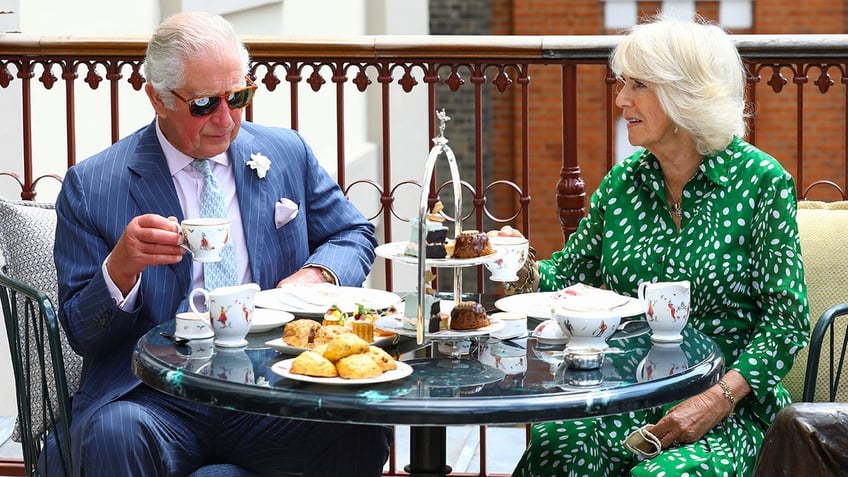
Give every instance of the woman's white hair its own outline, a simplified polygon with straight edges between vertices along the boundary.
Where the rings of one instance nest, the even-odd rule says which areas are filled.
[[[171,92],[185,85],[185,63],[192,58],[204,55],[224,58],[236,50],[240,54],[244,74],[248,74],[249,62],[249,54],[230,23],[221,16],[205,12],[194,11],[178,13],[169,17],[163,21],[152,35],[147,47],[144,65],[144,72],[146,79],[160,95],[168,108],[173,110],[175,98]]]
[[[746,70],[737,49],[726,32],[717,25],[710,24],[699,18],[693,21],[685,21],[657,15],[651,22],[633,26],[613,52],[610,59],[610,67],[615,74],[651,84],[663,109],[673,122],[693,135],[699,154],[709,154],[723,150],[735,136],[744,137],[746,130],[746,104],[745,100]]]

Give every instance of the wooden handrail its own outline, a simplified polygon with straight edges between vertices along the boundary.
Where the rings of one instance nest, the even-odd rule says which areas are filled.
[[[609,52],[620,39],[620,35],[571,35],[525,36],[465,35],[417,36],[387,35],[382,36],[318,37],[312,38],[277,36],[273,37],[251,36],[242,37],[253,55],[285,57],[295,59],[320,57],[335,58],[390,59],[399,58],[422,59],[447,59],[473,57],[478,59],[549,60],[605,60]],[[0,55],[97,57],[144,56],[147,36],[120,37],[44,36],[8,34],[0,36]],[[760,35],[734,35],[733,38],[743,56],[759,59],[789,58],[820,59],[843,59],[848,57],[848,34],[798,35]]]

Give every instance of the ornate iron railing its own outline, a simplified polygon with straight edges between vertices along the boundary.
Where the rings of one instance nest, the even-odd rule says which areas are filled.
[[[618,36],[379,36],[329,39],[281,38],[246,38],[253,60],[251,72],[262,89],[246,118],[306,131],[312,123],[325,123],[316,135],[336,157],[326,165],[335,172],[339,184],[380,227],[381,243],[406,238],[405,222],[413,213],[397,205],[408,187],[419,188],[422,170],[410,157],[410,150],[423,161],[438,127],[433,112],[444,107],[453,118],[447,134],[458,156],[464,157],[462,187],[469,210],[461,212],[468,228],[486,229],[508,223],[525,230],[543,256],[559,247],[584,214],[587,196],[622,153],[622,136],[615,131],[620,112],[614,106],[613,79],[605,65]],[[0,169],[0,191],[26,199],[40,199],[40,189],[55,187],[68,167],[124,136],[127,122],[134,128],[153,118],[149,107],[139,119],[126,116],[128,110],[144,109],[142,65],[146,39],[31,37],[7,34],[0,37],[0,131],[3,153]],[[845,154],[848,131],[848,35],[744,35],[734,37],[749,68],[750,96],[755,106],[748,139],[779,159],[796,178],[800,196],[828,200],[845,199],[848,176]],[[432,202],[451,192],[441,173],[429,186]],[[363,168],[357,160],[361,143],[373,144],[374,167]],[[387,287],[394,286],[392,265],[377,271]],[[311,94],[327,100],[323,107],[304,106]],[[407,98],[420,93],[420,105],[408,109]],[[477,290],[487,291],[481,270],[477,272]],[[487,475],[484,449],[478,475]],[[64,145],[64,155],[55,152],[56,143]],[[393,462],[389,474],[398,474]]]

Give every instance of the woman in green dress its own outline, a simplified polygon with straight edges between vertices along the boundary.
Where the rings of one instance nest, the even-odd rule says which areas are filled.
[[[727,369],[720,382],[698,395],[665,407],[582,420],[534,423],[531,442],[514,472],[514,476],[751,476],[763,436],[776,413],[791,401],[781,381],[793,364],[794,356],[808,343],[809,313],[796,221],[796,191],[793,179],[773,157],[745,142],[745,69],[733,42],[720,27],[701,21],[683,21],[660,17],[632,29],[611,55],[610,66],[622,83],[616,101],[626,119],[629,142],[642,148],[611,169],[591,198],[589,211],[562,249],[538,264],[539,290],[554,291],[579,282],[634,296],[640,282],[689,280],[692,284],[689,325],[712,337],[724,353]],[[651,458],[634,454],[621,445],[627,436],[647,424],[663,450]]]

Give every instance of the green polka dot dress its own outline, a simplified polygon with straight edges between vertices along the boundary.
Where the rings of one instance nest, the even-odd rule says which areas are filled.
[[[621,443],[632,430],[658,420],[670,406],[590,419],[533,424],[531,443],[513,474],[517,476],[751,476],[764,433],[778,411],[791,401],[781,383],[796,355],[809,341],[809,314],[796,219],[796,195],[794,181],[774,158],[736,137],[722,153],[706,157],[683,191],[681,229],[676,228],[667,202],[659,161],[643,149],[609,171],[591,199],[589,212],[561,250],[540,264],[541,291],[555,291],[578,282],[603,287],[634,297],[640,281],[692,281],[691,313],[688,324],[713,338],[725,354],[727,367],[744,375],[753,392],[737,403],[735,416],[727,418],[698,442],[666,450],[651,460],[642,460],[624,449]]]

